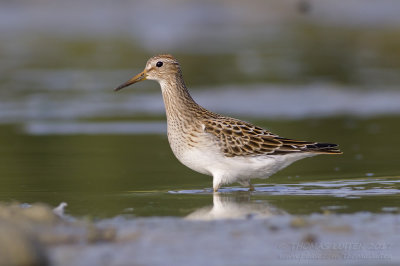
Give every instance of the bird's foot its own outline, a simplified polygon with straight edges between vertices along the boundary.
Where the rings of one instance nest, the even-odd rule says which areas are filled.
[[[255,188],[250,182],[249,187],[249,191],[255,191]]]

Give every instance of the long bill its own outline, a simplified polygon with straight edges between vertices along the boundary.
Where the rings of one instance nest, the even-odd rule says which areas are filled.
[[[118,91],[124,88],[133,84],[141,81],[146,80],[146,76],[147,76],[146,70],[143,71],[132,78],[119,86],[114,89],[114,91]]]

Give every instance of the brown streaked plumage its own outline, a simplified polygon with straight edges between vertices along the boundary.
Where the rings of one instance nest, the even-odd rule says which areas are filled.
[[[167,116],[168,134],[168,140],[175,155],[183,164],[196,171],[213,176],[213,187],[215,192],[223,184],[235,182],[250,186],[250,189],[254,189],[250,182],[251,177],[266,178],[295,161],[306,157],[310,157],[319,154],[342,154],[336,144],[300,141],[280,137],[264,129],[240,120],[223,116],[209,111],[197,104],[190,95],[184,83],[180,66],[176,59],[170,55],[158,55],[149,59],[143,71],[114,90],[119,90],[132,84],[144,80],[149,79],[158,81],[161,86]]]
[[[337,149],[337,145],[328,143],[319,143],[315,142],[299,141],[280,137],[266,130],[243,121],[224,117],[219,117],[216,119],[205,119],[204,122],[206,127],[205,131],[214,135],[220,140],[220,145],[226,157],[243,156],[273,155],[300,152],[307,152],[331,154],[341,154],[340,150]]]

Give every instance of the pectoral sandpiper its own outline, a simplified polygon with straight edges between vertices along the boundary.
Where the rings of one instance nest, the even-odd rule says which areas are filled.
[[[194,101],[186,88],[178,61],[172,55],[158,55],[149,59],[143,71],[115,89],[117,91],[134,83],[145,80],[156,80],[160,84],[166,111],[169,144],[173,152],[180,162],[195,171],[213,176],[213,189],[217,192],[221,185],[236,182],[255,190],[250,182],[250,178],[266,178],[294,162],[300,159],[320,154],[342,154],[336,144],[301,141],[280,137],[264,129],[240,120],[220,115],[209,111],[199,105]]]

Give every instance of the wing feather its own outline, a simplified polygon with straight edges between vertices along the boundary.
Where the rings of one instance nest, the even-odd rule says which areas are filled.
[[[204,125],[204,131],[211,134],[216,137],[222,150],[227,157],[244,156],[271,155],[305,152],[318,153],[341,153],[336,144],[301,141],[279,137],[269,131],[240,120],[224,117],[207,119],[203,121]]]

